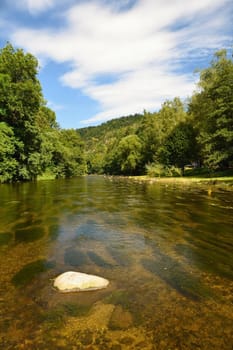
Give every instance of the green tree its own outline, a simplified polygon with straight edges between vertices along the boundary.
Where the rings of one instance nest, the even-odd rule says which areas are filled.
[[[43,97],[39,80],[37,79],[38,65],[36,58],[20,49],[14,49],[11,44],[7,44],[4,48],[0,50],[0,135],[1,139],[0,146],[0,181],[15,181],[35,179],[40,174],[47,170],[54,172],[57,177],[69,177],[79,175],[86,172],[86,163],[84,155],[84,145],[78,133],[74,130],[60,130],[59,126],[56,121],[56,115],[51,109],[47,107]]]
[[[54,129],[59,129],[59,125],[56,120],[56,115],[54,111],[53,111],[45,105],[41,105],[37,114],[36,115],[36,123],[38,127],[39,127],[41,132],[46,131],[50,131]]]
[[[159,162],[167,166],[173,166],[181,168],[182,174],[184,173],[184,166],[189,163],[193,161],[197,160],[198,149],[196,139],[196,134],[191,123],[189,122],[182,122],[176,126],[164,142],[163,146],[159,149]]]
[[[18,168],[14,176],[14,180],[28,180],[36,177],[41,170],[39,157],[41,145],[41,140],[38,127],[36,124],[36,117],[43,102],[43,98],[40,83],[36,76],[38,68],[38,63],[35,57],[28,53],[26,54],[20,49],[15,50],[11,44],[7,44],[4,48],[0,50],[0,122],[4,122],[12,128],[15,136],[23,145],[16,157]]]
[[[59,139],[59,126],[56,120],[56,115],[51,109],[44,105],[42,105],[39,110],[36,116],[36,125],[38,130],[38,134],[40,137],[41,143],[40,147],[40,151],[39,164],[41,169],[40,173],[47,171],[52,172],[52,164],[53,152],[55,148],[57,143],[57,139]]]
[[[204,164],[211,168],[226,167],[233,161],[233,64],[232,59],[228,58],[226,50],[221,50],[216,53],[209,68],[202,70],[200,74],[199,89],[193,96],[189,108],[190,113],[193,115],[195,124],[199,134],[198,137],[198,141],[200,145],[202,157]]]
[[[175,97],[172,101],[168,100],[163,103],[161,108],[158,114],[157,119],[156,127],[157,133],[160,143],[160,145],[163,141],[172,131],[179,123],[185,121],[187,117],[187,114],[184,109],[184,105],[180,99],[181,98]]]
[[[127,175],[134,175],[140,172],[141,158],[141,149],[142,147],[141,142],[138,136],[133,134],[122,138],[117,146],[111,154],[110,158],[111,160],[109,170],[110,173],[115,173]]]
[[[67,178],[71,177],[85,174],[87,171],[86,162],[84,154],[84,145],[78,133],[73,129],[58,130],[52,134],[52,158],[51,163],[52,169],[56,176],[57,177],[63,177]]]
[[[142,144],[142,148],[141,152],[142,156],[142,165],[145,166],[145,165],[153,162],[156,153],[160,144],[160,136],[158,130],[158,114],[156,113],[151,113],[144,111],[144,115],[140,125],[137,131],[137,134],[140,139]]]
[[[0,122],[0,183],[3,182],[8,182],[12,181],[12,180],[16,174],[19,166],[18,162],[16,159],[16,154],[19,152],[22,145],[15,137],[13,130],[13,129],[3,122]]]
[[[81,137],[85,144],[85,149],[88,169],[88,173],[96,173],[101,174],[105,173],[114,174],[121,174],[121,167],[116,155],[117,148],[121,139],[132,134],[135,134],[140,123],[144,115],[135,114],[137,115],[131,115],[126,117],[122,117],[118,119],[111,120],[98,126],[79,129],[78,132],[80,133]]]
[[[180,99],[177,97],[170,101],[168,100],[163,103],[161,108],[158,113],[152,113],[144,112],[144,116],[142,121],[137,131],[137,135],[140,137],[142,144],[142,168],[146,169],[148,165],[154,162],[158,162],[160,157],[161,149],[165,141],[170,134],[177,125],[183,121],[187,120],[187,113],[185,112],[183,104]]]

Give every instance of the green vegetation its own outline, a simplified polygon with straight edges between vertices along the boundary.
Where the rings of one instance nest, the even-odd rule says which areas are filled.
[[[78,130],[86,146],[86,155],[89,173],[117,175],[142,175],[147,174],[151,176],[196,176],[205,172],[205,176],[217,176],[218,172],[228,174],[232,168],[233,162],[233,60],[228,58],[225,49],[216,53],[209,67],[200,72],[200,78],[198,89],[185,105],[178,97],[171,101],[165,101],[159,112],[151,113],[144,111],[143,115],[130,116],[110,121],[99,126]],[[187,165],[191,165],[191,171],[187,171]]]
[[[127,138],[120,147],[119,142],[129,135],[134,135],[140,124],[143,118],[143,115],[136,114],[131,116],[123,117],[106,122],[96,127],[90,127],[79,129],[78,131],[85,145],[85,149],[87,165],[87,170],[89,174],[105,174],[103,173],[117,174],[126,173],[125,168],[127,165],[127,155],[123,151],[124,144],[127,144]],[[125,164],[118,163],[118,155],[123,157]],[[130,153],[128,149],[128,157]]]
[[[201,160],[207,166],[211,168],[226,167],[233,161],[233,64],[232,60],[227,59],[226,51],[223,50],[216,53],[210,67],[201,72],[199,86],[200,90],[192,96],[190,107],[190,113],[192,114],[194,126],[197,131],[197,140],[199,144]]]
[[[56,177],[68,177],[85,173],[84,146],[78,133],[74,130],[61,130],[56,121],[55,113],[47,107],[43,97],[40,83],[37,78],[38,68],[38,63],[36,58],[20,49],[15,49],[8,43],[4,48],[0,50],[0,182],[8,182],[32,180],[46,172],[52,173]]]
[[[200,71],[200,78],[197,90],[189,100],[184,103],[177,97],[170,101],[165,101],[158,112],[151,113],[146,111],[142,114],[133,115],[109,121],[99,126],[84,128],[77,130],[61,130],[56,121],[55,113],[47,107],[43,97],[39,80],[37,79],[38,65],[36,58],[20,49],[16,50],[8,43],[0,52],[0,183],[9,182],[31,180],[38,178],[43,179],[78,176],[84,174],[136,175],[163,176],[196,176],[205,172],[205,176],[211,176],[219,172],[228,174],[233,164],[233,64],[232,59],[228,58],[226,50],[222,50],[216,53],[209,67]],[[188,164],[193,167],[187,171]]]

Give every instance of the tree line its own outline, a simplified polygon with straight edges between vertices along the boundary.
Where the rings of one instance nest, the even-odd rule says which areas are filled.
[[[4,48],[0,50],[0,182],[9,182],[33,180],[46,171],[51,173],[58,177],[68,177],[82,174],[86,172],[86,164],[84,154],[84,144],[79,135],[75,130],[62,130],[56,121],[56,115],[46,104],[42,91],[41,85],[37,77],[38,71],[38,62],[36,58],[29,53],[24,53],[23,49],[14,49],[12,45],[8,43]]]
[[[209,67],[200,71],[200,78],[196,90],[190,98],[183,102],[177,97],[170,101],[165,101],[158,112],[151,113],[146,111],[142,114],[114,120],[95,127],[84,128],[79,131],[86,145],[86,156],[89,173],[132,175],[148,174],[154,176],[172,176],[184,174],[185,165],[191,165],[213,171],[232,168],[233,164],[233,64],[232,59],[227,57],[227,50],[222,50],[215,53]]]
[[[61,129],[56,120],[56,115],[47,105],[43,95],[41,85],[37,77],[38,71],[38,61],[32,54],[26,53],[21,49],[16,49],[9,43],[0,50],[0,182],[26,181],[36,179],[38,175],[49,173],[57,177],[69,177],[86,174],[140,175],[146,173],[153,176],[171,176],[183,174],[185,165],[192,164],[212,170],[230,168],[233,164],[233,64],[232,59],[227,57],[226,50],[218,51],[214,56],[209,67],[201,71],[197,89],[189,99],[183,102],[177,97],[170,101],[165,101],[158,112],[151,113],[146,111],[143,113],[112,120],[99,126],[79,129]]]

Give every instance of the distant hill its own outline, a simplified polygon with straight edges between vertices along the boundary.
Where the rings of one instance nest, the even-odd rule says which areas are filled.
[[[119,129],[124,130],[125,128],[129,128],[136,129],[139,124],[142,120],[143,116],[142,114],[135,114],[133,115],[125,116],[105,122],[98,126],[93,126],[77,129],[78,132],[84,141],[94,137],[96,138],[106,137],[107,133],[113,134],[115,130],[118,134],[119,130]]]
[[[92,126],[84,128],[77,129],[77,131],[81,137],[84,142],[87,162],[88,168],[88,173],[102,173],[104,163],[104,159],[108,151],[125,136],[135,133],[140,125],[143,118],[143,114],[136,114],[134,115],[126,116],[111,120],[104,123],[98,126]]]

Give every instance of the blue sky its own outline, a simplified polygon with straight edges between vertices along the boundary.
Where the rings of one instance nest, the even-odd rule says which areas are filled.
[[[38,58],[40,66],[39,77],[48,106],[56,112],[58,122],[62,128],[78,128],[98,124],[117,117],[146,111],[157,111],[166,99],[172,99],[176,96],[183,98],[190,96],[196,87],[198,76],[193,72],[197,68],[203,68],[207,66],[215,51],[224,47],[232,51],[233,37],[233,0],[61,0],[0,0],[0,47],[4,46],[9,40],[13,45],[33,54]]]

